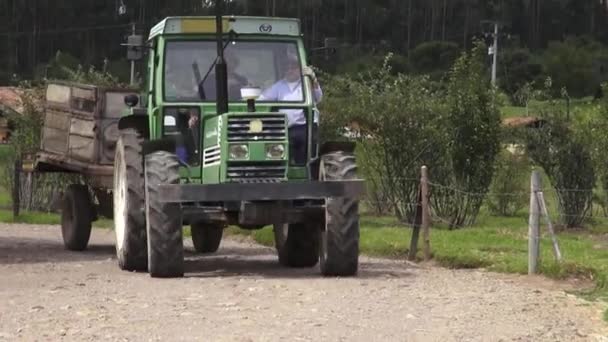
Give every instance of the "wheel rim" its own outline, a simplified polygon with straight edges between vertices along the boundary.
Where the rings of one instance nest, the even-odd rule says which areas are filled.
[[[116,238],[116,247],[118,252],[123,249],[124,240],[126,225],[126,198],[127,194],[126,181],[126,166],[122,159],[122,153],[119,154],[115,159],[116,167],[114,177],[114,189],[113,194],[114,210],[114,222]],[[117,146],[118,152],[122,147],[122,143]]]

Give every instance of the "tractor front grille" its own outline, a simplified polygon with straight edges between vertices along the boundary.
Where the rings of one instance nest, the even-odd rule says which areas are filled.
[[[269,183],[280,182],[285,179],[286,167],[285,162],[266,162],[262,163],[240,162],[229,162],[227,165],[227,178],[229,182],[248,183]]]
[[[227,129],[227,138],[229,142],[254,141],[270,141],[285,140],[286,136],[286,128],[285,115],[281,113],[275,114],[255,115],[236,115],[228,118]]]
[[[203,151],[203,164],[204,166],[208,166],[221,163],[220,162],[221,152],[220,146],[219,145],[212,147],[208,148]]]

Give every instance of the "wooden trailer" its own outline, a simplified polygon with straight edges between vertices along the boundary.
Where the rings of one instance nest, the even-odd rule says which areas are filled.
[[[91,223],[100,216],[112,218],[112,210],[113,165],[115,149],[118,138],[118,119],[129,109],[124,102],[124,96],[135,93],[128,89],[114,89],[82,84],[54,82],[47,85],[44,107],[45,111],[40,148],[36,154],[33,163],[33,172],[55,172],[78,173],[85,180],[84,184],[71,184],[65,190],[61,202],[62,232],[65,247],[71,250],[83,250],[87,246],[91,230]]]

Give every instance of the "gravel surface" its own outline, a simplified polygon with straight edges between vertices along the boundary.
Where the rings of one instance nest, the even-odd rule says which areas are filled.
[[[402,261],[361,258],[360,275],[354,278],[321,278],[317,269],[287,269],[279,267],[273,250],[244,241],[225,239],[218,254],[210,256],[195,255],[187,241],[186,277],[178,279],[152,279],[145,273],[120,272],[114,255],[113,234],[110,230],[94,230],[90,246],[86,252],[68,252],[63,249],[59,226],[0,225],[0,340],[82,341],[97,340],[122,341],[370,341],[608,341],[608,325],[601,320],[603,305],[584,301],[557,289],[551,282],[526,277],[501,275],[475,270],[450,270],[427,266],[418,267]]]

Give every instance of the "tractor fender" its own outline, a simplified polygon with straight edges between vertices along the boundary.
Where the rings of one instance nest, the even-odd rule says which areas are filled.
[[[328,153],[340,151],[348,153],[354,153],[356,146],[356,142],[346,141],[327,141],[322,144],[319,150],[319,155],[323,155]]]
[[[309,179],[314,180],[318,180],[321,156],[330,153],[340,151],[348,153],[354,153],[356,146],[356,142],[344,141],[328,141],[323,143],[320,147],[319,152],[319,156],[310,160],[308,164],[308,169]]]
[[[135,114],[129,115],[123,117],[119,119],[118,125],[118,129],[121,130],[129,128],[133,128],[137,130],[145,139],[149,138],[149,119],[147,115]]]

